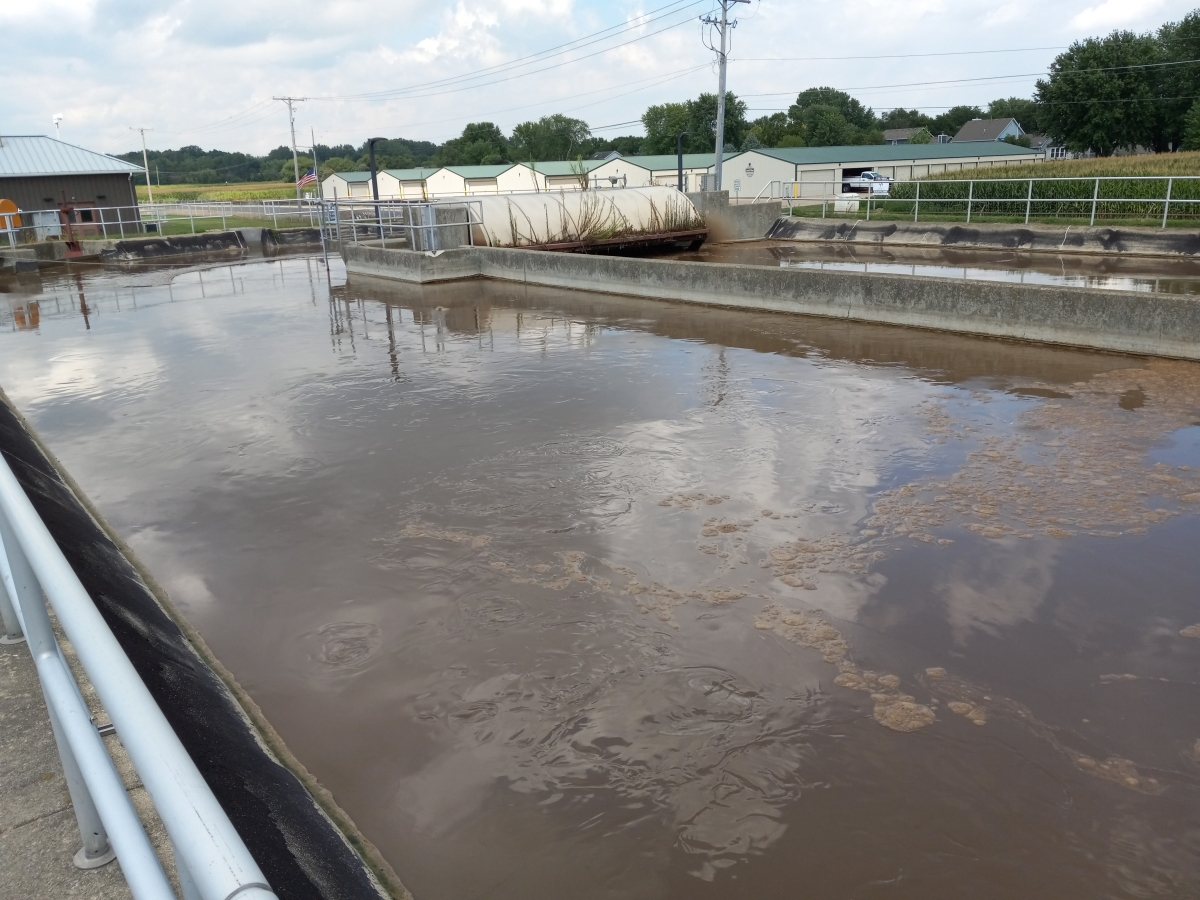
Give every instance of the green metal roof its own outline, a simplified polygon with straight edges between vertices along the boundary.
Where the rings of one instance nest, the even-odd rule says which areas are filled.
[[[466,179],[494,178],[514,167],[514,164],[463,166],[448,166],[444,168]]]
[[[365,182],[370,180],[370,172],[360,171],[335,172],[331,177],[337,177],[348,183],[353,182]]]
[[[743,153],[757,153],[797,165],[830,164],[838,165],[850,163],[885,161],[915,161],[962,158],[976,158],[984,156],[1042,156],[1042,152],[1000,141],[977,141],[941,144],[863,145],[772,149],[762,148],[747,151]]]
[[[677,169],[678,159],[677,154],[664,154],[661,155],[627,156],[605,162],[626,162],[651,171],[668,170]],[[715,153],[683,153],[683,168],[707,168],[712,166],[715,160]],[[727,152],[723,155],[723,159],[728,159],[738,154],[731,152]]]
[[[549,176],[564,176],[577,174],[575,170],[580,166],[581,162],[577,161],[542,161],[529,164],[539,173]],[[599,166],[605,164],[605,160],[589,160],[582,160],[582,165],[585,172],[589,172]]]
[[[435,168],[410,168],[408,169],[389,169],[381,170],[400,181],[423,181],[438,170]]]

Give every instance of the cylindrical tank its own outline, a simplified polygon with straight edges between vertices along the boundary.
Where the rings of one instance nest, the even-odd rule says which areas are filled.
[[[481,211],[481,224],[472,225],[473,242],[477,245],[500,247],[519,247],[570,244],[585,244],[618,238],[667,234],[703,228],[703,221],[690,200],[674,188],[651,186],[613,190],[586,190],[471,197],[470,202],[476,206],[476,216]]]

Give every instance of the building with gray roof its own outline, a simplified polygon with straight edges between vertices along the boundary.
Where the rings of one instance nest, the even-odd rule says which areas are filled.
[[[67,202],[79,208],[96,207],[137,207],[133,177],[144,175],[144,168],[113,157],[45,136],[0,136],[0,198],[11,200],[23,211],[55,209]]]

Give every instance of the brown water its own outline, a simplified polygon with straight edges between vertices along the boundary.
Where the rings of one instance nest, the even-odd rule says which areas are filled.
[[[1078,254],[1055,254],[944,248],[930,248],[838,243],[814,243],[790,241],[751,241],[705,245],[698,251],[673,254],[668,257],[680,260],[896,274],[958,279],[1180,294],[1200,294],[1200,260],[1120,256],[1100,257]]]
[[[1200,520],[1200,367],[864,325],[722,311],[481,282],[420,289],[334,277],[332,296],[315,261],[301,259],[209,269],[46,279],[40,293],[0,297],[0,383],[165,586],[301,758],[364,829],[420,900],[475,898],[1177,898],[1200,895]]]

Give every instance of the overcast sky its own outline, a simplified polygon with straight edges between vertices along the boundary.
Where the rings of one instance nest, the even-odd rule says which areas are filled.
[[[54,134],[52,116],[62,113],[62,139],[110,153],[139,147],[131,126],[146,126],[151,149],[193,145],[260,153],[289,141],[286,112],[271,96],[339,97],[298,104],[297,142],[308,145],[311,127],[320,143],[359,143],[371,135],[438,141],[454,136],[470,121],[494,121],[507,132],[519,122],[559,111],[585,120],[602,135],[641,133],[636,121],[647,105],[716,91],[716,73],[698,16],[714,11],[716,1],[620,0],[390,0],[0,0],[0,42],[5,58],[0,104],[0,134]],[[984,105],[996,96],[1030,96],[1038,73],[1073,40],[1122,28],[1145,31],[1184,16],[1193,6],[1184,0],[800,0],[755,0],[737,6],[728,88],[747,100],[751,118],[788,105],[798,91],[825,83],[846,90],[877,110],[913,106],[932,113],[959,103]],[[504,65],[572,41],[598,41],[510,69]],[[502,67],[485,79],[418,87],[491,67]],[[391,97],[351,99],[347,96],[414,89]]]

